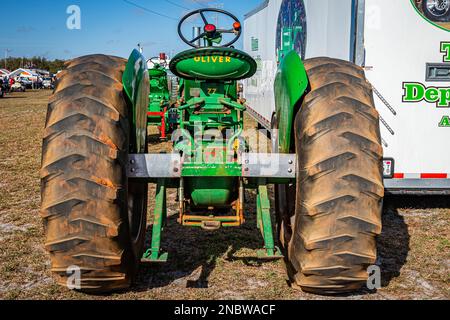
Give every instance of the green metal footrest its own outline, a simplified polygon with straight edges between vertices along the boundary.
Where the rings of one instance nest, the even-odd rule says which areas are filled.
[[[160,179],[157,184],[155,201],[154,220],[152,230],[151,248],[147,250],[144,254],[141,259],[142,262],[151,262],[162,263],[167,261],[168,257],[168,253],[161,253],[160,245],[161,243],[161,235],[164,224],[167,216],[166,199],[166,182],[164,179]]]
[[[152,251],[152,249],[150,249],[146,251],[141,259],[141,262],[149,263],[163,263],[167,262],[168,258],[168,253],[160,253],[160,251]]]
[[[275,259],[284,258],[279,248],[275,246],[273,235],[272,223],[270,213],[270,201],[268,193],[267,186],[264,182],[260,182],[262,183],[258,186],[257,201],[257,225],[260,230],[264,240],[264,249],[257,251],[257,257],[261,259]]]

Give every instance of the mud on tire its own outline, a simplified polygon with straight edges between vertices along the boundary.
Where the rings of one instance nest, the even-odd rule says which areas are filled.
[[[374,264],[376,259],[376,237],[381,231],[381,211],[384,192],[382,177],[382,150],[379,123],[379,116],[374,106],[371,86],[366,82],[364,70],[348,62],[326,58],[317,58],[305,61],[305,66],[309,77],[311,90],[305,98],[294,124],[298,169],[295,215],[292,222],[293,229],[288,248],[288,269],[292,283],[299,286],[305,291],[321,294],[335,294],[357,290],[366,284],[368,266]]]
[[[41,176],[42,215],[45,232],[45,248],[50,253],[52,271],[61,285],[67,285],[69,267],[74,266],[79,267],[81,271],[81,290],[89,292],[104,292],[127,288],[131,283],[136,273],[142,252],[145,233],[147,194],[147,184],[128,183],[125,168],[127,163],[130,138],[130,112],[123,93],[122,76],[126,63],[124,59],[101,55],[93,55],[79,58],[68,63],[67,68],[60,75],[54,92],[49,103],[44,135]]]

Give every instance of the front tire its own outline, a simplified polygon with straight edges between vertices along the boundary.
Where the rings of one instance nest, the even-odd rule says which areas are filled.
[[[364,70],[348,62],[326,58],[316,58],[304,62],[310,82],[311,90],[305,98],[302,106],[296,117],[294,127],[298,168],[295,219],[288,250],[289,270],[291,281],[305,291],[320,294],[333,294],[355,291],[365,285],[368,277],[366,268],[376,262],[376,237],[381,231],[381,211],[384,192],[382,177],[382,150],[379,123],[379,116],[374,106],[372,89],[365,79]]]
[[[124,96],[122,82],[122,76],[126,63],[124,59],[101,55],[92,55],[73,60],[59,76],[55,91],[49,102],[43,144],[41,178],[41,189],[42,201],[41,214],[43,218],[46,239],[45,246],[50,255],[52,272],[56,275],[59,284],[67,285],[71,275],[68,271],[78,267],[81,272],[81,286],[74,288],[87,292],[107,292],[129,287],[137,271],[143,248],[145,229],[147,197],[147,185],[129,182],[126,175],[130,139],[131,113]]]

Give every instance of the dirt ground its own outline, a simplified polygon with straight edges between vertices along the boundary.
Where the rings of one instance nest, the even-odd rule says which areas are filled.
[[[42,130],[44,124],[48,91],[13,93],[0,101],[0,299],[242,299],[450,299],[450,224],[450,201],[443,197],[401,198],[387,197],[383,216],[383,232],[378,241],[379,261],[382,273],[382,288],[375,292],[362,291],[349,296],[335,297],[321,297],[300,292],[288,287],[282,261],[262,262],[255,259],[256,251],[262,244],[262,239],[256,227],[254,207],[250,206],[247,213],[247,223],[240,228],[209,232],[179,226],[175,220],[176,209],[173,190],[168,196],[170,218],[163,235],[163,248],[169,252],[169,262],[162,265],[143,265],[139,274],[137,284],[125,292],[101,296],[86,295],[68,290],[55,284],[49,271],[49,259],[43,247],[43,230],[39,212],[40,199],[39,174]],[[254,194],[247,192],[247,203],[254,203]],[[150,189],[150,200],[154,198],[154,188]],[[251,127],[257,124],[249,122]]]

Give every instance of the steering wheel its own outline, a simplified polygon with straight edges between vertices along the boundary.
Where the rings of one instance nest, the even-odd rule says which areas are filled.
[[[181,20],[178,26],[178,33],[181,39],[187,44],[192,47],[197,48],[208,47],[204,46],[195,44],[195,42],[201,39],[206,39],[211,47],[213,40],[220,38],[222,34],[234,34],[235,36],[232,41],[219,47],[229,47],[233,44],[240,38],[242,30],[240,21],[237,17],[230,13],[224,10],[211,8],[209,9],[202,9],[196,10],[184,16]],[[198,14],[199,14],[204,22],[203,33],[193,39],[189,41],[182,33],[182,27],[185,21],[189,18]],[[204,12],[212,12],[219,13],[223,15],[227,16],[235,20],[231,29],[218,29],[214,24],[210,24],[205,16]]]
[[[149,59],[148,58],[147,63],[150,62],[155,66],[157,65],[161,65],[166,61],[164,60],[162,61],[160,57],[153,57]]]

